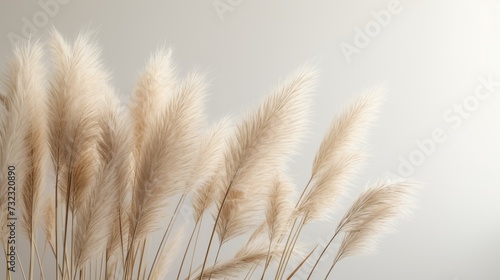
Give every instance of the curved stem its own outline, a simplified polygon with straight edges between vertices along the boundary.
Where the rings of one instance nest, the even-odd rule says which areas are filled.
[[[217,214],[210,238],[207,250],[204,259],[200,275],[200,279],[203,279],[204,271],[209,254],[210,250],[213,240],[218,222],[220,218],[220,215],[224,206],[225,202],[230,191],[232,186],[232,180],[225,192],[225,193]]]
[[[258,263],[254,264],[250,270],[248,272],[244,279],[245,280],[250,279],[253,274],[258,266]]]
[[[187,279],[190,279],[192,272],[193,265],[194,261],[195,254],[197,247],[199,236],[201,229],[203,221],[203,216],[201,216],[200,221],[200,225],[199,225],[195,240],[195,241],[191,258],[190,267]]]
[[[131,259],[130,258],[131,254],[134,249],[134,244],[135,238],[137,231],[137,222],[135,222],[134,229],[131,236],[130,237],[129,245],[127,253],[125,260],[125,264],[123,277],[121,278],[126,279],[128,278],[128,274],[130,270],[130,266],[132,265],[132,270],[133,268],[134,262],[131,263]]]
[[[295,218],[289,233],[288,236],[287,240],[284,247],[283,252],[281,255],[279,264],[277,270],[276,274],[275,279],[278,279],[278,275],[282,267],[285,257],[285,255],[288,251],[288,246],[292,236],[293,230],[295,227],[297,220],[297,218]]]
[[[214,267],[217,263],[217,262],[221,249],[223,244],[221,243],[220,243],[218,248],[214,262]],[[211,279],[212,274],[213,270],[212,270],[209,275],[209,280]],[[199,279],[202,280],[202,278]]]
[[[26,280],[26,277],[24,269],[22,265],[22,263],[23,262],[19,261],[19,265],[22,273],[23,279]],[[20,260],[20,257],[17,251],[17,247],[16,246],[15,253],[17,255],[17,259]]]
[[[334,261],[327,274],[324,279],[326,280],[328,278],[337,262],[338,262],[339,258],[339,256],[337,256]]]
[[[177,277],[176,279],[179,280],[186,257],[195,233],[199,223],[197,221],[194,228],[193,229],[191,234],[182,259],[178,272]]]
[[[166,229],[156,253],[147,279],[151,279],[151,276],[159,256],[163,246],[167,239],[168,239],[172,225],[174,224],[180,209],[180,207],[183,203],[185,199],[186,195],[184,194],[183,193],[177,204],[173,214]]]
[[[283,277],[286,271],[286,268],[291,257],[293,253],[294,248],[299,237],[302,229],[305,224],[305,218],[303,218],[298,227],[291,244],[290,245],[289,253],[287,255],[285,259],[285,261],[281,271],[281,274],[279,278],[280,279]]]
[[[140,246],[141,247],[142,247],[141,251],[141,255],[139,261],[139,265],[137,275],[137,279],[140,279],[141,272],[142,272],[144,256],[146,245],[148,239],[146,237]]]
[[[29,279],[31,280],[33,279],[34,267],[34,241],[33,226],[31,229],[31,235],[30,250],[30,254]]]
[[[55,198],[54,202],[55,206],[55,216],[54,214],[55,220],[55,255],[56,259],[55,263],[56,269],[56,280],[59,280],[59,267],[58,246],[58,191],[59,171],[59,162],[57,162],[56,170],[55,185]],[[59,152],[59,147],[58,149],[58,154]]]
[[[277,272],[275,279],[278,279],[278,274],[282,268],[283,263],[288,251],[289,242],[296,224],[298,218],[295,218],[289,232],[287,240],[283,249],[283,254],[281,254],[280,261],[278,265],[278,269]],[[295,206],[296,210],[302,202],[303,198],[310,186],[314,176],[312,175],[309,179],[298,200]],[[279,241],[281,241],[284,236],[282,237],[281,237]]]
[[[272,237],[269,243],[268,250],[264,266],[261,278],[261,280],[263,280],[268,267],[271,260],[270,252],[272,243]]]
[[[39,267],[40,267],[40,276],[42,280],[45,279],[44,276],[43,270],[43,266],[41,262],[41,259],[36,245],[36,241],[34,244],[34,248],[36,253],[37,258]]]
[[[314,177],[314,175],[312,175],[309,180],[301,194],[301,197],[300,195],[298,202],[297,200],[296,209],[301,203],[303,198],[306,193],[307,189],[308,190],[311,183]]]
[[[125,266],[125,262],[124,247],[125,246],[123,236],[122,216],[121,207],[121,201],[118,206],[119,220],[119,231],[120,237],[121,249],[122,265]]]
[[[307,278],[307,280],[310,279],[315,269],[319,263],[324,254],[327,250],[337,235],[338,233],[338,231],[337,231],[327,244],[316,261]]]
[[[62,265],[63,271],[63,279],[64,277],[66,272],[65,267],[67,260],[66,244],[67,238],[68,227],[69,215],[70,202],[71,194],[71,171],[68,171],[68,183],[66,193],[67,191],[66,198],[66,204],[65,221],[64,225],[63,244],[63,267]],[[71,166],[71,158],[70,161],[70,165],[68,166]],[[69,262],[68,265],[69,267]],[[69,268],[68,271],[69,273]]]

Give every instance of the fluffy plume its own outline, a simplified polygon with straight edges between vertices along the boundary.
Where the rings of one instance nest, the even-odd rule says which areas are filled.
[[[364,158],[361,152],[345,152],[340,156],[336,157],[331,164],[329,168],[324,169],[317,174],[316,175],[311,183],[313,187],[310,192],[305,195],[303,202],[298,208],[296,213],[304,214],[305,219],[305,223],[315,220],[327,218],[329,214],[333,211],[338,204],[338,199],[345,194],[351,178],[355,175],[363,161]]]
[[[72,56],[70,47],[58,32],[53,30],[50,45],[52,53],[53,75],[48,93],[47,103],[48,111],[48,122],[49,120],[48,132],[49,146],[54,167],[58,170],[62,164],[62,156],[65,144],[64,131],[69,119],[70,100],[75,99],[69,90],[65,90],[69,85],[69,79],[66,75],[74,68],[71,64]]]
[[[60,185],[63,189],[63,201],[73,206],[78,205],[71,203],[84,201],[90,184],[87,180],[93,166],[84,158],[90,158],[88,153],[92,153],[92,144],[98,132],[97,118],[99,105],[102,101],[101,94],[106,88],[109,76],[103,68],[99,59],[100,49],[94,44],[90,43],[89,34],[79,35],[72,47],[67,44],[58,32],[53,31],[51,44],[54,64],[54,73],[48,93],[49,146],[56,172],[66,168],[68,182]],[[83,176],[75,178],[76,174]],[[78,171],[75,175],[74,170]]]
[[[192,199],[193,213],[194,219],[197,223],[205,211],[212,203],[218,189],[216,187],[218,183],[219,175],[217,172],[223,165],[223,156],[226,146],[225,139],[230,122],[228,118],[225,118],[214,124],[206,133],[204,137],[201,141],[198,160],[191,174],[190,179],[187,184],[187,189],[185,193],[194,188],[195,192]]]
[[[213,174],[206,183],[198,188],[194,194],[192,199],[193,215],[194,221],[197,223],[205,212],[212,204],[215,198],[220,196],[217,193],[221,191],[217,187],[219,183],[220,175],[218,174]],[[219,165],[219,171],[222,166],[223,165]]]
[[[98,122],[100,131],[96,147],[99,165],[95,182],[91,188],[90,195],[81,210],[77,212],[77,226],[75,232],[75,245],[74,252],[77,268],[94,256],[98,255],[105,250],[111,231],[111,226],[116,218],[116,214],[115,210],[118,203],[118,177],[117,168],[125,162],[129,160],[129,155],[132,147],[128,138],[130,134],[125,123],[126,118],[122,118],[122,113],[117,98],[114,94],[111,89],[108,89],[103,109]]]
[[[264,262],[268,254],[268,247],[263,244],[256,246],[245,246],[232,258],[226,261],[219,262],[213,266],[206,268],[202,279],[241,279],[242,273],[247,271],[253,266]],[[281,250],[277,249],[273,249],[270,253],[274,255],[279,254]],[[201,279],[201,275],[197,275],[194,279]]]
[[[31,240],[37,220],[35,219],[39,212],[39,197],[42,179],[43,155],[43,145],[42,141],[43,119],[34,119],[41,116],[41,108],[35,108],[36,101],[42,101],[44,86],[43,67],[41,59],[43,54],[41,45],[37,42],[30,41],[17,46],[15,50],[15,57],[11,63],[9,73],[4,77],[5,95],[3,99],[4,110],[0,125],[0,165],[3,171],[0,175],[0,183],[4,186],[0,195],[0,205],[3,209],[7,209],[8,178],[14,176],[16,185],[23,186],[22,203],[24,208],[22,219],[22,227]],[[3,227],[0,231],[0,241],[5,247],[8,227]],[[0,222],[7,225],[7,211],[3,211],[0,215]],[[29,178],[21,175],[22,174],[29,174]],[[7,169],[11,165],[15,170]],[[34,131],[30,129],[38,125]],[[7,170],[13,172],[8,175]]]
[[[227,195],[217,199],[218,208],[222,207],[219,221],[216,226],[219,237],[222,241],[226,241],[245,232],[254,225],[254,219],[256,211],[263,211],[262,195],[267,195],[267,188],[270,184],[274,170],[282,166],[288,157],[293,154],[298,143],[304,133],[309,103],[309,96],[315,83],[315,71],[305,68],[298,71],[275,89],[272,93],[255,112],[249,114],[238,124],[234,135],[229,138],[229,145],[225,158],[225,172],[222,177],[221,183],[222,193]]]
[[[131,235],[138,239],[143,238],[146,234],[161,228],[160,220],[164,217],[167,204],[167,198],[182,191],[191,167],[200,130],[204,118],[203,111],[205,87],[203,78],[198,74],[191,74],[187,80],[169,100],[165,109],[152,123],[150,132],[146,135],[137,164],[137,168],[132,206]]]
[[[111,231],[107,246],[107,258],[109,259],[115,256],[119,253],[123,255],[119,256],[123,259],[126,249],[126,244],[128,244],[129,229],[130,205],[130,183],[132,179],[129,179],[133,173],[131,161],[133,157],[129,157],[128,161],[129,165],[124,165],[120,167],[117,167],[118,171],[116,171],[117,175],[116,179],[116,185],[117,199],[112,203],[114,203],[112,211],[114,216],[112,222]],[[120,172],[128,169],[128,173]]]
[[[63,174],[70,177],[70,181],[62,183],[61,188],[63,197],[66,197],[67,185],[71,181],[72,187],[71,185],[70,208],[76,213],[80,209],[87,199],[91,186],[94,182],[95,172],[95,167],[99,161],[96,158],[96,150],[94,145],[89,145],[85,150],[81,151],[79,155],[74,162],[72,170],[69,174],[64,170]]]
[[[40,215],[40,200],[41,190],[43,183],[43,174],[45,170],[45,128],[44,115],[45,111],[43,105],[45,92],[44,89],[45,84],[44,79],[44,68],[42,64],[43,51],[41,45],[37,42],[28,42],[16,48],[16,62],[18,69],[15,86],[16,94],[24,96],[25,100],[22,108],[27,128],[24,144],[25,144],[26,160],[25,170],[20,171],[26,175],[22,189],[22,202],[23,210],[21,224],[29,239],[31,240],[35,237],[35,233]]]
[[[150,124],[154,122],[157,116],[162,110],[166,103],[167,97],[174,92],[176,84],[176,79],[175,71],[172,60],[172,50],[161,49],[151,56],[147,65],[140,76],[133,94],[129,105],[134,123],[134,131],[136,151],[140,151],[144,138],[146,132]]]
[[[282,236],[286,232],[290,225],[289,224],[290,218],[294,208],[294,205],[291,199],[295,196],[295,187],[291,181],[283,174],[277,172],[274,179],[269,193],[268,204],[266,214],[266,219],[270,243],[273,244],[277,237]]]
[[[254,218],[255,220],[254,212],[261,201],[253,197],[248,196],[242,189],[232,189],[220,212],[220,216],[219,223],[216,224],[216,229],[221,243],[224,243],[235,237],[247,232],[253,226]],[[246,209],[253,210],[245,212]]]
[[[416,187],[416,183],[402,182],[399,183],[379,182],[372,187],[368,189],[357,198],[338,225],[337,232],[344,232],[345,236],[336,255],[335,262],[343,258],[357,254],[368,253],[374,249],[374,244],[377,236],[385,232],[389,229],[396,218],[408,214],[411,206],[411,198]]]
[[[225,149],[225,140],[230,124],[230,119],[226,117],[216,123],[209,129],[205,133],[201,140],[199,147],[197,160],[186,183],[185,193],[188,194],[192,190],[205,185],[209,182],[211,178],[215,175],[223,160],[223,153]]]
[[[375,87],[365,91],[363,94],[348,106],[333,120],[328,131],[323,140],[317,153],[312,166],[312,175],[313,177],[325,168],[329,168],[339,154],[348,151],[356,150],[366,135],[369,127],[374,122],[381,100],[382,93],[386,90],[380,87]]]
[[[109,231],[109,226],[113,220],[111,213],[113,203],[109,203],[110,198],[117,196],[112,190],[113,178],[116,175],[109,173],[104,173],[97,177],[95,185],[91,187],[89,197],[77,213],[76,218],[77,223],[74,234],[74,256],[76,268],[80,268],[83,264],[93,256],[101,254],[106,247]]]
[[[346,193],[347,186],[352,176],[356,174],[364,160],[364,156],[359,146],[366,134],[376,115],[381,99],[383,88],[379,87],[375,87],[368,90],[349,105],[333,120],[328,131],[324,137],[315,157],[312,167],[312,172],[310,186],[304,190],[305,194],[299,202],[298,207],[298,214],[305,214],[305,218],[304,222],[325,218],[333,211],[338,204],[339,198]]]
[[[133,178],[133,153],[134,145],[132,132],[132,128],[130,124],[130,117],[128,113],[119,103],[118,98],[110,94],[108,97],[108,110],[105,110],[100,122],[101,132],[103,136],[97,145],[100,156],[105,164],[109,165],[110,172],[114,172],[116,176],[114,180],[116,196],[112,206],[113,218],[111,233],[107,247],[107,257],[109,258],[118,252],[123,251],[128,238],[128,218],[130,214],[130,198],[131,186]]]

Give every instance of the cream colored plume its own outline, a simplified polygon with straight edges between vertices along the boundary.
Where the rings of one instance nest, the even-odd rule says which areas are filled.
[[[268,254],[268,246],[264,244],[253,246],[246,246],[240,249],[235,256],[227,260],[219,262],[213,266],[206,268],[202,279],[241,279],[242,275],[248,271],[251,267],[260,263],[264,263]],[[282,250],[275,248],[270,251],[270,254],[277,256]],[[200,279],[200,275],[198,275],[193,279]]]
[[[312,167],[312,175],[313,177],[324,168],[328,168],[339,154],[348,151],[359,149],[359,144],[361,144],[367,133],[368,129],[375,120],[382,97],[385,90],[383,87],[374,87],[367,90],[358,98],[344,109],[332,122],[328,131],[324,138],[316,155]]]
[[[98,133],[98,113],[102,99],[102,92],[106,90],[109,74],[104,70],[100,60],[100,50],[95,44],[90,42],[90,34],[82,34],[78,36],[72,46],[66,43],[59,33],[53,30],[51,46],[54,66],[54,72],[48,92],[48,109],[49,145],[55,170],[59,173],[63,170],[70,173],[59,179],[71,181],[71,184],[65,183],[59,185],[62,189],[62,201],[70,204],[71,211],[77,212],[76,208],[84,201],[89,189],[93,165],[90,161],[89,153],[93,153],[93,144]]]
[[[0,222],[7,225],[7,207],[8,177],[15,178],[14,182],[18,188],[22,188],[22,203],[23,207],[21,225],[23,230],[31,240],[38,221],[40,193],[42,185],[44,164],[43,159],[43,107],[36,108],[38,102],[43,102],[45,82],[44,75],[44,69],[42,61],[43,51],[40,42],[30,40],[22,43],[16,47],[14,58],[11,63],[10,68],[4,79],[4,90],[6,94],[3,98],[3,115],[0,121],[0,166],[3,171],[0,174],[0,183],[4,186],[0,195],[0,205],[5,211],[0,212]],[[8,226],[2,226],[0,232],[0,241],[2,245],[6,245]],[[12,174],[8,174],[9,166],[13,169]]]
[[[377,236],[388,231],[390,229],[396,218],[406,216],[409,212],[412,205],[412,197],[417,186],[417,184],[404,181],[399,183],[379,182],[369,188],[358,197],[347,212],[338,225],[337,232],[343,232],[345,235],[335,258],[335,262],[343,258],[354,255],[373,251]]]
[[[225,169],[222,175],[221,186],[223,196],[217,199],[218,207],[223,206],[217,226],[217,231],[220,239],[226,241],[245,232],[255,225],[256,213],[265,211],[265,198],[272,181],[272,175],[275,169],[282,167],[290,155],[294,153],[298,143],[305,133],[311,91],[315,84],[315,71],[308,68],[302,68],[292,75],[275,89],[271,95],[265,100],[258,109],[245,116],[237,125],[233,136],[229,138],[229,145],[225,158]]]
[[[269,193],[268,204],[266,212],[266,217],[267,227],[270,243],[273,244],[276,240],[276,238],[281,236],[286,233],[290,226],[290,219],[294,209],[294,204],[292,200],[295,195],[295,185],[281,171],[277,171]]]
[[[177,85],[177,80],[172,60],[172,51],[169,49],[159,49],[155,54],[151,56],[147,65],[141,74],[131,98],[129,105],[130,111],[133,118],[136,152],[140,151],[144,139],[145,133],[148,133],[148,128],[155,120],[165,105],[167,100],[173,93]]]
[[[226,138],[230,122],[229,118],[225,118],[213,124],[211,128],[207,130],[200,144],[198,159],[191,172],[190,178],[187,183],[185,193],[189,193],[194,188],[194,194],[192,199],[193,213],[194,219],[197,223],[207,208],[212,204],[213,199],[218,196],[214,193],[219,190],[216,187],[218,182],[219,172],[224,160],[223,156],[226,148]]]
[[[131,235],[137,239],[143,239],[145,235],[163,227],[162,219],[166,214],[167,199],[171,196],[182,192],[197,151],[197,145],[201,127],[204,121],[204,109],[205,83],[202,76],[194,73],[190,75],[184,83],[168,101],[164,109],[152,123],[150,133],[146,134],[137,163],[137,169],[133,193],[131,223]]]
[[[111,229],[118,217],[116,209],[120,206],[119,197],[119,189],[124,187],[123,178],[119,178],[119,167],[126,166],[130,159],[130,155],[132,151],[132,143],[130,139],[130,131],[117,96],[109,89],[103,94],[104,100],[99,118],[99,134],[97,140],[95,153],[97,168],[95,168],[96,176],[90,191],[89,197],[82,206],[81,210],[77,212],[76,219],[77,223],[74,236],[74,257],[77,269],[88,260],[103,253],[111,236]]]

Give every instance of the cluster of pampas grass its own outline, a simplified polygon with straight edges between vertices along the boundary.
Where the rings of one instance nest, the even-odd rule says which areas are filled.
[[[196,71],[183,78],[177,76],[170,50],[161,49],[153,55],[141,74],[128,104],[124,106],[110,84],[110,76],[100,60],[100,50],[86,32],[70,43],[54,30],[47,45],[33,39],[19,44],[4,76],[1,96],[0,150],[1,180],[0,209],[0,241],[7,259],[10,250],[7,206],[13,206],[8,182],[16,179],[16,208],[20,233],[16,243],[17,265],[14,273],[7,264],[5,278],[10,279],[21,276],[25,279],[76,279],[166,279],[242,279],[299,279],[298,272],[314,279],[328,278],[336,263],[346,257],[371,251],[376,237],[389,229],[395,219],[408,213],[415,183],[379,181],[359,195],[332,232],[329,244],[323,248],[301,241],[303,228],[315,222],[329,220],[364,161],[363,140],[377,113],[383,91],[381,87],[369,88],[336,116],[321,143],[312,165],[310,179],[300,195],[286,172],[287,161],[295,153],[306,129],[311,97],[316,81],[315,71],[310,67],[302,67],[275,88],[260,106],[237,119],[226,117],[209,125],[203,108],[207,90],[204,76]],[[221,252],[229,241],[237,249],[231,257],[222,257]],[[190,209],[192,221],[179,221],[181,209]],[[323,257],[328,250],[334,253],[333,261]],[[320,275],[319,265],[329,270],[327,275]],[[336,239],[340,245],[337,249],[330,246]],[[8,174],[8,166],[14,166],[16,171]],[[23,246],[28,257],[18,253]],[[322,253],[313,260],[313,252]],[[178,259],[179,267],[170,267]],[[51,61],[51,66],[46,68],[45,61]]]

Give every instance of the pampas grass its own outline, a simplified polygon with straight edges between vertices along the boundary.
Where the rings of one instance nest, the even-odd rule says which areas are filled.
[[[0,182],[5,187],[15,176],[20,210],[19,224],[23,234],[16,246],[29,248],[29,255],[17,259],[24,279],[50,278],[63,279],[171,279],[176,275],[176,279],[294,279],[300,271],[317,279],[325,251],[334,251],[334,261],[323,268],[329,270],[323,277],[328,278],[337,263],[347,257],[372,252],[378,236],[388,231],[396,219],[408,213],[416,184],[405,182],[393,183],[381,180],[360,194],[341,219],[326,247],[320,248],[302,235],[303,229],[316,221],[331,221],[331,214],[340,210],[339,200],[346,195],[365,158],[364,140],[379,108],[385,88],[379,86],[367,89],[335,117],[321,143],[312,164],[310,179],[305,187],[296,185],[287,173],[287,164],[306,134],[312,94],[316,83],[316,71],[310,65],[300,68],[274,88],[261,104],[239,117],[227,117],[209,124],[204,111],[207,89],[206,78],[195,70],[182,79],[174,68],[172,50],[161,48],[154,53],[139,76],[129,102],[123,105],[110,83],[110,75],[101,62],[100,48],[93,42],[92,34],[86,31],[70,42],[54,29],[47,47],[35,39],[17,45],[7,71],[2,78],[0,121]],[[1,211],[0,241],[6,257],[9,252],[8,212]],[[5,209],[11,205],[12,190],[4,187],[0,196],[0,208]],[[336,250],[329,245],[339,239],[340,247]],[[5,278],[10,280],[14,273],[7,269]],[[50,71],[46,71],[45,60],[51,61]],[[320,250],[322,254],[314,260],[313,253]],[[6,172],[14,165],[16,172]],[[179,216],[185,219],[180,227]],[[304,190],[299,197],[296,189]],[[315,263],[311,269],[306,263]]]

